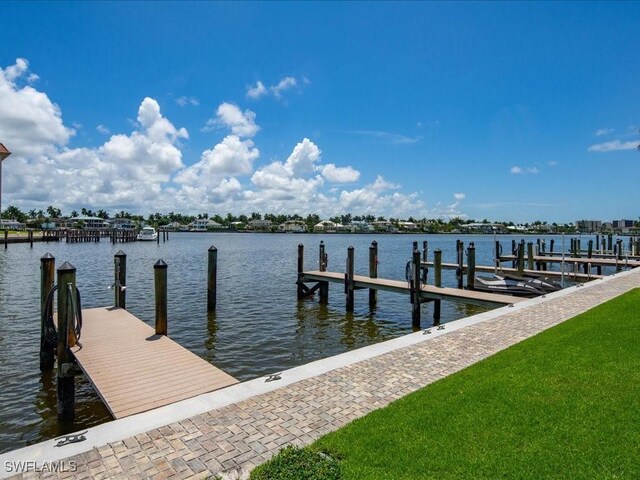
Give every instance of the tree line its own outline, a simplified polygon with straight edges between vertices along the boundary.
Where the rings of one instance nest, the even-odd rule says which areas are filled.
[[[323,220],[316,212],[305,216],[298,214],[281,214],[253,212],[249,215],[228,213],[224,216],[217,214],[202,213],[191,215],[173,212],[165,213],[156,212],[150,214],[146,217],[123,210],[116,213],[112,216],[104,209],[94,210],[84,207],[79,210],[71,210],[68,216],[64,217],[60,208],[50,205],[44,210],[32,209],[26,212],[15,206],[11,205],[2,212],[2,219],[14,219],[22,223],[38,225],[56,218],[96,217],[104,219],[129,219],[140,225],[147,224],[156,227],[173,223],[187,225],[198,219],[210,219],[226,227],[238,222],[246,225],[252,220],[269,220],[276,226],[288,221],[295,220],[303,222],[311,232],[314,226]],[[387,221],[393,225],[398,226],[400,222],[411,222],[417,224],[425,232],[440,233],[458,230],[471,223],[493,223],[486,219],[478,220],[455,217],[447,220],[440,218],[433,219],[409,217],[405,219],[371,215],[355,215],[349,213],[328,218],[332,222],[348,225],[354,222],[362,222],[371,223],[377,221]],[[554,232],[572,231],[574,227],[569,224],[556,224],[538,220],[533,222],[522,224],[525,228],[533,230],[545,229],[549,224]],[[508,221],[494,222],[513,227],[514,222]]]

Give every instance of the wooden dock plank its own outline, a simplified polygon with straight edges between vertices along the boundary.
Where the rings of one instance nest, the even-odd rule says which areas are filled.
[[[507,295],[476,291],[459,289],[444,287],[437,287],[430,285],[423,285],[421,289],[421,297],[426,300],[441,300],[486,306],[500,306],[513,304],[525,300],[525,299]],[[359,275],[354,275],[355,288],[370,288],[394,292],[398,293],[409,294],[410,290],[408,282],[404,281],[368,277]],[[303,281],[326,281],[334,283],[344,283],[345,273],[333,272],[309,271],[302,273]]]
[[[237,383],[235,379],[181,346],[166,336],[157,336],[154,329],[125,310],[113,308],[95,308],[83,310],[83,327],[80,341],[82,348],[75,346],[72,350],[81,368],[102,399],[114,418],[121,418],[216,390]]]

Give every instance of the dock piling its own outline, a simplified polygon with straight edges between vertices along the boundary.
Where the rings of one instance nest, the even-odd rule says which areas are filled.
[[[155,331],[156,335],[167,335],[167,265],[161,258],[154,266],[155,303]]]
[[[525,243],[523,239],[518,245],[517,256],[517,275],[519,276],[523,276],[524,270],[524,253]]]
[[[69,296],[69,292],[75,293],[76,281],[76,268],[68,262],[64,262],[57,270],[57,282],[58,286],[57,295],[58,327],[57,362],[57,411],[58,419],[64,422],[73,421],[75,414],[75,379],[70,367],[73,363],[73,356],[69,348],[75,344],[73,336],[73,300]]]
[[[207,288],[207,311],[212,312],[216,310],[217,290],[217,248],[212,245],[208,250],[208,265]]]
[[[473,242],[471,242],[467,250],[467,290],[474,290],[475,286],[475,247]]]
[[[461,289],[463,288],[464,266],[464,242],[457,240],[457,259],[458,267],[456,271],[457,283],[457,288]]]
[[[441,287],[442,261],[442,252],[439,248],[434,251],[434,285],[437,287]],[[433,315],[434,325],[439,325],[440,321],[441,313],[441,300],[434,300],[434,308]]]
[[[50,253],[46,253],[41,259],[41,324],[40,347],[40,369],[42,372],[52,370],[55,362],[55,352],[56,346],[46,338],[46,332],[45,328],[46,320],[46,311],[53,312],[53,297],[50,298],[51,303],[47,305],[50,292],[54,285],[56,272],[55,269],[55,258]]]
[[[326,255],[325,244],[321,240],[319,248],[319,271],[325,272],[327,268],[328,258],[327,253]],[[329,286],[329,282],[324,281],[320,282],[319,291],[319,299],[321,303],[328,303]]]
[[[533,244],[533,242],[529,241],[527,244],[527,267],[529,270],[533,270],[534,268]]]
[[[304,285],[302,281],[302,276],[304,268],[304,246],[301,242],[298,246],[297,253],[297,299],[300,300],[304,298]]]
[[[371,244],[369,248],[369,278],[377,278],[378,263],[377,259],[378,255],[378,243],[374,240]],[[375,308],[377,301],[377,290],[372,288],[373,289],[369,289],[369,304],[370,308]]]
[[[354,247],[349,245],[348,249],[346,270],[345,279],[346,308],[346,312],[353,312],[354,308],[354,292],[355,288],[354,281]]]
[[[420,292],[421,290],[421,277],[420,273],[421,269],[421,254],[417,247],[415,248],[412,257],[412,282],[411,286],[412,292],[412,322],[413,326],[419,328],[420,326],[421,306],[420,308],[421,300]]]
[[[423,241],[422,257],[422,261],[425,263],[428,262],[428,241]],[[422,276],[422,284],[426,284],[428,280],[428,268],[425,264],[424,266],[421,270]]]
[[[120,249],[114,256],[114,304],[116,307],[126,309],[126,263],[127,255]]]

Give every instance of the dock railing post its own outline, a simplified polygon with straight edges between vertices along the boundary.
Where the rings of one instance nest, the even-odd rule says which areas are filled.
[[[300,300],[304,298],[304,291],[303,287],[302,276],[304,269],[304,244],[300,243],[297,250],[297,283],[296,281],[297,289],[297,299]]]
[[[347,265],[345,282],[346,304],[346,308],[347,312],[353,312],[354,308],[354,249],[353,245],[348,247],[347,261]]]
[[[212,245],[208,250],[208,265],[207,288],[207,311],[212,312],[216,310],[217,292],[217,248]]]
[[[439,248],[434,251],[434,285],[437,287],[441,287],[442,261],[442,252]],[[433,313],[434,325],[438,325],[440,320],[441,310],[441,300],[434,300],[434,309]]]
[[[75,411],[75,382],[72,370],[73,358],[70,348],[75,342],[69,342],[73,334],[72,318],[73,318],[72,300],[69,296],[69,290],[75,295],[76,281],[76,268],[68,262],[64,262],[57,270],[57,282],[58,286],[57,295],[58,326],[57,363],[57,411],[58,419],[65,422],[74,420]]]
[[[41,259],[41,324],[40,347],[40,370],[44,372],[52,370],[55,362],[55,350],[57,346],[46,339],[46,332],[45,328],[46,318],[46,311],[53,313],[53,297],[51,297],[49,306],[47,302],[50,292],[54,285],[56,272],[55,267],[55,258],[50,253],[46,253]]]
[[[121,249],[114,256],[114,303],[116,307],[126,309],[126,262],[127,256]]]
[[[156,335],[167,335],[167,272],[168,266],[161,258],[154,266],[155,305],[155,331]]]
[[[474,290],[475,286],[475,247],[473,242],[471,242],[467,250],[467,290]]]
[[[328,258],[325,249],[325,245],[323,241],[321,241],[319,247],[319,271],[325,272],[327,268],[327,262]],[[319,299],[321,303],[328,303],[329,282],[321,281],[319,289]]]
[[[378,269],[377,265],[378,249],[377,243],[374,239],[371,244],[369,248],[369,278],[377,278],[378,273],[377,270]],[[374,308],[377,303],[377,290],[373,288],[369,289],[369,304],[370,308]]]
[[[412,267],[413,271],[411,288],[413,293],[412,316],[412,325],[419,328],[420,324],[421,308],[420,306],[421,302],[421,277],[420,273],[421,267],[421,254],[417,247],[415,248],[412,257]]]

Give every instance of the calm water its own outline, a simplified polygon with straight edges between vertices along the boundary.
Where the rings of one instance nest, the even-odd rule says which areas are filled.
[[[39,309],[40,257],[49,252],[55,256],[57,265],[69,260],[77,269],[77,282],[85,308],[113,305],[113,293],[107,288],[113,282],[113,255],[121,248],[127,255],[127,308],[136,316],[152,325],[154,320],[153,265],[160,258],[168,263],[168,331],[172,339],[242,381],[296,366],[412,332],[411,309],[407,296],[380,291],[377,310],[369,310],[367,291],[356,292],[355,313],[345,314],[343,287],[331,284],[329,305],[319,305],[317,299],[296,301],[296,256],[298,242],[305,245],[305,270],[317,269],[319,240],[324,240],[329,258],[329,271],[344,271],[348,245],[355,246],[356,274],[368,275],[368,247],[374,239],[379,244],[379,277],[404,280],[404,267],[410,256],[412,241],[429,240],[430,259],[435,248],[443,249],[443,262],[455,262],[455,240],[460,237],[465,243],[476,242],[476,264],[491,265],[493,260],[493,236],[437,235],[296,235],[289,234],[173,233],[167,243],[136,243],[112,245],[105,240],[97,244],[35,243],[32,250],[27,244],[10,244],[8,250],[0,250],[0,453],[71,431],[75,431],[110,420],[110,415],[88,383],[77,376],[76,424],[58,425],[56,419],[55,375],[39,373]],[[206,315],[206,274],[207,250],[212,244],[218,248],[218,300],[216,314]],[[442,323],[480,312],[482,308],[442,303]],[[431,324],[432,306],[426,303],[422,308],[423,327]],[[454,271],[443,271],[443,285],[455,286]],[[507,251],[512,237],[500,237]],[[560,249],[561,237],[546,237],[556,239],[556,252]]]

